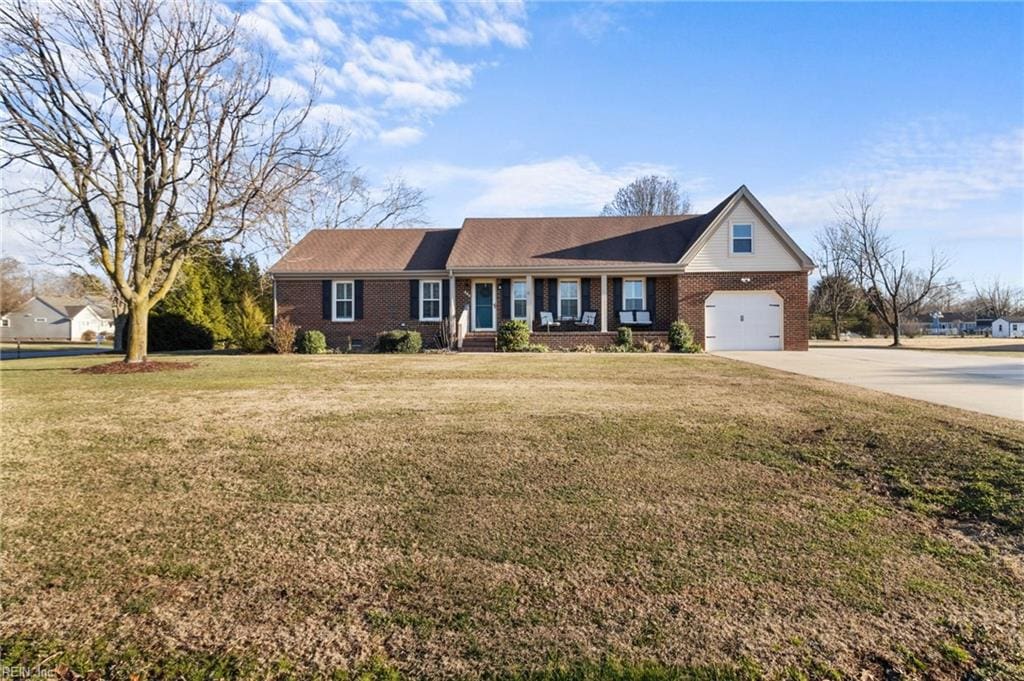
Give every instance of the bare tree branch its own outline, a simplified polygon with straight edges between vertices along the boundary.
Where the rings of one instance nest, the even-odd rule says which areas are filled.
[[[15,0],[0,7],[0,133],[4,142],[0,164],[9,168],[35,168],[44,173],[48,181],[8,195],[16,211],[49,227],[56,237],[85,244],[129,309],[132,321],[128,361],[142,361],[146,350],[146,319],[149,309],[167,293],[184,261],[197,249],[239,240],[340,149],[343,136],[323,128],[308,134],[306,121],[313,100],[272,106],[269,74],[258,51],[243,41],[236,22],[203,0],[71,0],[50,4]]]
[[[655,175],[641,176],[618,190],[613,200],[603,208],[602,215],[613,216],[679,215],[689,213],[691,209],[689,197],[685,193],[681,194],[677,182],[670,178],[665,178]]]

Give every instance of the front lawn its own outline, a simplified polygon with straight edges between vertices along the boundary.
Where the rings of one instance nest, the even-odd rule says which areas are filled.
[[[2,665],[62,665],[112,678],[427,676],[531,676],[535,678],[861,678],[862,671],[933,678],[1020,678],[1024,668],[1024,425],[705,356],[552,354],[542,355],[295,356],[182,356],[198,366],[179,372],[127,375],[78,375],[69,369],[111,361],[109,357],[24,360],[0,366],[3,427],[0,589]]]

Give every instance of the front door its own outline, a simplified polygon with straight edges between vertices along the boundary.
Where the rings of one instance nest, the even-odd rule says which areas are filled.
[[[494,290],[495,286],[493,281],[486,282],[478,281],[473,284],[474,292],[473,298],[474,302],[474,315],[473,324],[474,330],[495,330]]]

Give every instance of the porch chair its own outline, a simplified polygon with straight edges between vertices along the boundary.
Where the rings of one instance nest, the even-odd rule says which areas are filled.
[[[596,321],[597,311],[584,311],[579,321],[575,322],[575,326],[596,328]]]
[[[553,313],[541,311],[539,314],[540,316],[540,322],[541,326],[547,327],[547,331],[550,332],[552,326],[560,326],[560,323],[554,320]]]
[[[618,313],[619,317],[619,321],[621,326],[631,326],[635,323],[634,312],[632,311],[627,311],[623,310]]]
[[[650,311],[648,310],[636,310],[634,324],[636,326],[652,326],[653,324]]]

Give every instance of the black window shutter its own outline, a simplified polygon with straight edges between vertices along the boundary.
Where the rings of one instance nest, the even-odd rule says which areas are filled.
[[[450,281],[447,279],[442,280],[442,303],[441,318],[449,318],[450,298]]]
[[[623,282],[622,278],[617,277],[612,279],[613,297],[613,312],[616,314],[622,310],[622,306]]]
[[[534,279],[534,299],[535,315],[538,321],[539,320],[541,311],[547,311],[544,305],[544,298],[543,294],[544,284],[543,279]]]
[[[648,277],[646,280],[646,305],[647,309],[650,313],[652,321],[656,321],[655,311],[656,295],[656,279],[652,277]]]
[[[511,319],[511,283],[510,279],[502,279],[499,281],[501,300],[501,315],[502,319]]]
[[[588,278],[582,278],[580,283],[581,291],[581,308],[580,313],[591,310],[591,280]]]
[[[354,319],[363,319],[363,302],[364,280],[354,280]]]
[[[409,281],[410,287],[409,292],[410,298],[410,319],[416,320],[419,319],[419,280],[413,279]]]
[[[322,318],[325,320],[331,320],[333,316],[331,308],[332,304],[332,280],[322,280]]]
[[[558,309],[557,284],[557,279],[549,278],[548,280],[548,309],[552,312],[555,319],[558,319],[560,313]]]

